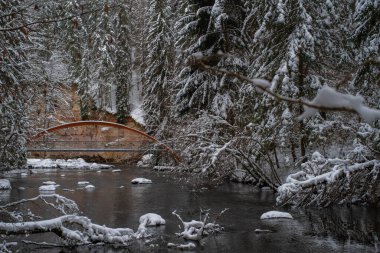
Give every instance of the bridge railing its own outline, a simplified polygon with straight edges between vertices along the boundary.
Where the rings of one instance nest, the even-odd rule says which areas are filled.
[[[123,141],[92,141],[75,141],[59,140],[54,141],[35,141],[30,143],[27,148],[29,152],[40,152],[44,151],[49,152],[60,152],[58,151],[66,152],[74,150],[79,150],[83,152],[115,152],[132,151],[147,150],[151,149],[152,143],[150,142],[141,142],[141,140],[128,140],[127,142]]]

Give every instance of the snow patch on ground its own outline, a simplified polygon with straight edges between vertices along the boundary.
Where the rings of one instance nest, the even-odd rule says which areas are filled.
[[[134,184],[150,184],[153,182],[149,179],[143,178],[136,178],[132,180],[131,183]]]
[[[86,184],[85,189],[95,189],[95,186],[90,184],[88,185],[87,186]]]
[[[270,211],[261,215],[260,219],[276,219],[280,218],[293,219],[292,215],[286,212],[274,211]]]
[[[11,185],[9,180],[5,179],[0,179],[0,190],[7,190],[11,189]]]
[[[153,161],[154,155],[152,154],[145,154],[147,155],[143,155],[140,161],[138,161],[137,166],[142,167],[148,167],[153,165]]]
[[[140,107],[135,107],[131,112],[130,116],[138,123],[144,126],[145,126],[145,120],[144,122],[145,113],[142,109],[140,104]]]
[[[101,164],[93,163],[87,163],[84,159],[80,158],[76,159],[55,159],[57,160],[49,159],[28,159],[27,162],[28,167],[34,169],[56,168],[63,169],[82,169],[87,170],[85,169],[94,170],[103,169],[107,169],[112,167],[112,165]]]

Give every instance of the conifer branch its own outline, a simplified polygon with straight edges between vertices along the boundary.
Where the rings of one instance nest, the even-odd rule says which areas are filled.
[[[72,19],[76,17],[80,17],[81,16],[86,15],[104,10],[104,7],[103,7],[96,9],[82,12],[79,14],[71,15],[66,17],[58,18],[60,17],[55,17],[50,19],[44,20],[39,20],[27,23],[24,24],[16,27],[4,28],[0,28],[0,32],[6,32],[19,30],[23,28],[27,28],[27,27],[39,24],[46,24],[55,23],[63,21]],[[108,9],[110,9],[118,6],[117,4],[116,6],[108,7]]]
[[[354,109],[345,107],[332,107],[315,104],[309,101],[307,101],[301,98],[293,98],[281,95],[275,92],[268,87],[264,86],[256,81],[245,76],[239,73],[229,71],[225,69],[218,68],[205,64],[204,60],[203,58],[197,59],[194,57],[188,62],[191,66],[200,68],[213,74],[220,74],[239,79],[241,81],[251,84],[261,92],[266,93],[271,97],[278,101],[283,101],[292,104],[297,104],[323,111],[340,111],[354,113],[358,114]]]

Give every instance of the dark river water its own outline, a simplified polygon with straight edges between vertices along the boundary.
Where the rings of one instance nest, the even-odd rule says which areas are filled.
[[[301,252],[378,252],[378,238],[380,234],[380,210],[361,207],[346,208],[340,207],[321,209],[283,209],[275,206],[275,197],[271,191],[261,191],[251,186],[231,183],[210,190],[194,191],[190,185],[167,174],[154,172],[149,169],[122,167],[119,173],[104,170],[100,173],[93,171],[61,171],[29,175],[25,177],[17,176],[10,178],[13,189],[8,192],[0,192],[0,200],[2,204],[20,199],[33,197],[39,195],[38,188],[45,181],[52,180],[61,186],[55,192],[76,201],[83,215],[88,216],[95,223],[113,227],[127,227],[137,230],[139,217],[146,213],[157,213],[166,220],[167,225],[150,229],[153,237],[135,242],[128,248],[116,248],[109,246],[102,246],[69,248],[45,248],[19,243],[15,249],[19,252],[182,252],[179,250],[167,248],[167,242],[184,243],[183,239],[177,238],[175,232],[180,232],[179,221],[172,213],[175,209],[185,221],[199,218],[200,209],[210,209],[210,213],[218,213],[225,208],[230,208],[218,221],[224,228],[224,232],[206,237],[197,247],[195,251],[202,252],[262,252],[266,253]],[[295,220],[260,220],[261,214],[271,210],[289,211]],[[54,241],[54,236],[49,234],[29,236],[21,239],[39,241]],[[146,177],[154,182],[150,185],[133,185],[129,182],[135,177]],[[77,181],[88,181],[97,188],[91,191],[78,187]],[[254,229],[269,229],[274,233],[256,234]],[[20,238],[2,236],[0,240],[14,241]],[[75,191],[63,191],[70,188]]]

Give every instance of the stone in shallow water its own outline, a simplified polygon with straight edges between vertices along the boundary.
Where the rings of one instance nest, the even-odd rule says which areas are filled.
[[[7,190],[11,189],[11,185],[9,180],[7,179],[0,179],[0,190]]]
[[[49,192],[57,190],[55,189],[60,185],[44,185],[39,187],[39,191],[45,192],[45,191]]]
[[[55,185],[57,184],[53,181],[47,181],[42,183],[44,184],[42,185]]]
[[[255,229],[254,232],[258,234],[263,233],[273,233],[273,231],[272,230],[264,229]]]
[[[87,190],[91,189],[95,189],[95,186],[90,184],[86,186],[85,185],[85,189],[89,189]]]
[[[282,218],[289,219],[293,219],[292,215],[286,212],[273,211],[269,211],[261,215],[260,219],[278,219]]]
[[[144,178],[136,178],[132,180],[131,183],[134,184],[151,184],[152,182],[151,180]]]

